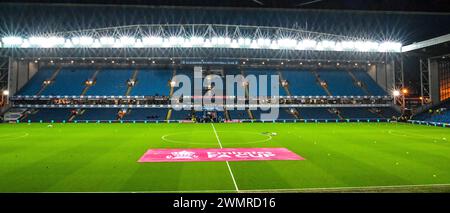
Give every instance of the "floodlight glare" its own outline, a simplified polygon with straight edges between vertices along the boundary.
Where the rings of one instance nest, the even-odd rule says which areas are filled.
[[[398,42],[385,41],[387,42],[382,42],[379,46],[378,52],[401,52],[402,46],[402,44]]]
[[[189,39],[191,45],[194,46],[202,46],[204,42],[204,38],[202,37],[194,36]]]
[[[277,41],[278,45],[280,48],[284,48],[288,49],[295,48],[297,45],[297,40],[286,38],[282,39],[280,39]]]
[[[100,37],[99,42],[102,45],[100,46],[108,47],[113,46],[115,42],[115,39],[112,37]]]
[[[94,40],[92,37],[86,36],[83,36],[79,37],[73,37],[72,39],[72,43],[74,46],[89,47],[93,44]]]
[[[396,90],[393,91],[393,96],[396,97],[400,96],[400,91]]]
[[[2,40],[3,45],[7,47],[16,47],[20,46],[23,42],[24,39],[22,37],[14,36],[6,36],[8,37],[3,37]]]
[[[311,49],[315,49],[317,44],[317,41],[309,39],[305,39],[300,42],[299,43],[299,47],[300,45],[301,49],[307,49],[305,50]]]
[[[9,91],[7,90],[5,90],[1,93],[5,96],[8,96],[9,95]]]
[[[142,41],[145,46],[160,46],[162,45],[164,41],[162,37],[154,36],[150,36],[148,37],[144,37],[143,36]]]
[[[120,41],[121,46],[128,47],[130,47],[134,45],[136,41],[136,38],[129,36],[123,36],[119,38],[119,43]]]
[[[260,47],[256,40],[252,40],[251,45],[250,43],[250,48],[255,49],[261,48]]]

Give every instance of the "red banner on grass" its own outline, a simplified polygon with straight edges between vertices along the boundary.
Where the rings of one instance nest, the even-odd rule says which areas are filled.
[[[305,159],[285,148],[234,148],[212,149],[150,149],[140,158],[138,162],[185,162],[208,161],[246,161],[269,160],[303,160]]]

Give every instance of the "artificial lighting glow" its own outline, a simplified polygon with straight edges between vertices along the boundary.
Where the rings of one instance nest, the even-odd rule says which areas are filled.
[[[402,44],[397,42],[385,41],[387,42],[382,42],[379,46],[378,52],[401,52],[402,46]]]
[[[393,91],[393,96],[396,97],[400,96],[400,91],[396,90]]]
[[[8,96],[9,95],[9,91],[7,90],[5,90],[1,93],[5,96]]]
[[[403,90],[402,88],[402,93],[404,94],[408,94],[408,89],[404,88]]]
[[[144,46],[161,46],[163,43],[164,39],[162,37],[156,36],[151,36],[147,37],[143,37],[142,39],[142,42]]]
[[[364,52],[401,52],[402,44],[398,42],[388,41],[383,42],[356,40],[343,40],[339,41],[306,39],[299,40],[286,37],[272,40],[268,38],[261,37],[253,39],[244,37],[233,39],[229,37],[218,36],[209,38],[198,36],[194,36],[187,38],[180,36],[163,37],[157,36],[148,36],[140,38],[129,36],[123,36],[117,39],[113,37],[107,36],[94,38],[89,36],[83,36],[68,38],[53,36],[48,37],[36,36],[25,38],[14,36],[8,36],[1,39],[3,47],[36,48],[55,48],[59,47],[68,48],[76,48],[80,47],[87,48],[107,48],[109,47],[122,48],[162,47],[167,48],[179,47],[184,48],[199,47],[236,48],[265,49],[291,49],[304,50],[327,51],[341,51]]]
[[[25,40],[21,37],[15,36],[6,36],[8,37],[4,37],[1,39],[3,44],[5,45],[3,46],[10,47],[15,47],[20,46],[23,42]]]
[[[279,47],[284,48],[285,48],[289,49],[294,48],[296,47],[298,42],[297,40],[284,38],[285,39],[279,39],[277,42]]]
[[[309,39],[306,39],[302,40],[302,41],[298,43],[298,49],[305,50],[311,50],[316,48],[317,42],[317,41]]]
[[[92,37],[86,36],[83,36],[79,37],[75,37],[71,39],[72,43],[74,46],[89,47],[93,44],[94,40]]]
[[[100,42],[101,46],[107,47],[110,47],[114,45],[115,41],[116,40],[112,37],[101,37],[99,40],[99,44]]]
[[[28,43],[30,47],[50,48],[53,47],[59,47],[65,44],[65,39],[61,37],[52,36],[50,37],[39,37],[33,36],[28,39]]]

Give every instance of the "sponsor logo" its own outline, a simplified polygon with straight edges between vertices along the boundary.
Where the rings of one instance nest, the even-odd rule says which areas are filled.
[[[268,160],[303,160],[305,159],[285,148],[224,148],[222,149],[150,149],[140,158],[138,162],[177,162],[210,161],[245,161]]]

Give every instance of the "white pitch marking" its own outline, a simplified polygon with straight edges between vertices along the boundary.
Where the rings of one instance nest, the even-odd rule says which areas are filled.
[[[227,166],[234,184],[236,191],[237,192],[239,192],[239,189],[235,180],[235,178],[232,171],[228,161],[226,161]],[[214,125],[212,122],[211,125],[213,129],[220,148],[223,149],[223,147],[220,140]]]

